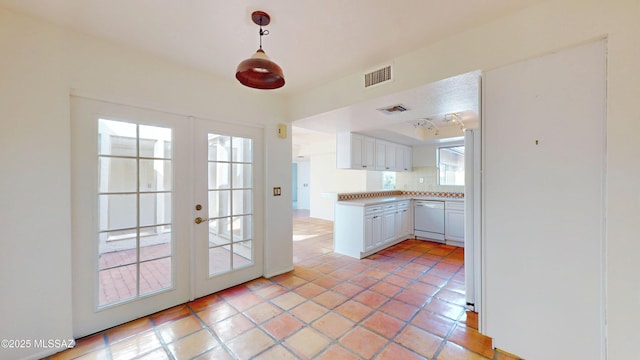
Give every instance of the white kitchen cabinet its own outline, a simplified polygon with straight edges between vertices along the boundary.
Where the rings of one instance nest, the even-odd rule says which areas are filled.
[[[396,171],[396,144],[387,141],[376,139],[375,142],[375,169],[382,171]]]
[[[411,210],[410,201],[402,201],[397,203],[396,222],[396,238],[406,238],[411,236],[413,227]]]
[[[452,242],[451,245],[464,246],[464,202],[450,201],[445,201],[445,232],[444,236],[447,243]]]
[[[403,166],[402,171],[412,171],[412,167],[413,151],[412,147],[407,146],[402,148],[403,158]]]
[[[401,172],[404,171],[412,171],[412,148],[408,146],[400,145],[396,144],[395,155],[395,171]]]
[[[412,170],[412,148],[408,146],[393,143],[380,140],[376,140],[376,170],[393,171],[400,172]]]
[[[384,206],[383,218],[382,225],[382,233],[381,242],[377,245],[382,245],[383,243],[387,243],[391,242],[396,239],[397,233],[396,228],[397,206],[394,202],[394,204],[389,204]]]
[[[356,169],[369,169],[374,170],[375,166],[375,139],[358,134],[343,132],[336,135],[336,160],[337,168]]]
[[[358,134],[347,132],[337,133],[336,140],[336,168],[347,169],[375,170],[384,171],[411,171],[412,167],[412,148],[410,147]]]
[[[383,230],[382,229],[382,208],[379,206],[371,206],[366,208],[365,207],[364,230],[364,247],[365,251],[371,250],[380,244]]]
[[[365,206],[337,202],[335,206],[334,237],[334,252],[360,259],[391,246],[411,237],[410,213],[400,209],[409,209],[409,201],[404,200]]]
[[[388,171],[396,171],[396,149],[397,145],[396,144],[387,142],[385,145],[385,170]]]

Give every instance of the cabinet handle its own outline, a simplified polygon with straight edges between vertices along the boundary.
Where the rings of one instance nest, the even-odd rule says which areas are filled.
[[[362,165],[363,169],[364,168],[368,167],[366,165]]]

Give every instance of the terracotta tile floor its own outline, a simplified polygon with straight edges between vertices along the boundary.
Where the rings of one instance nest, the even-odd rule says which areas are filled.
[[[517,358],[491,348],[492,340],[477,331],[477,314],[464,310],[463,249],[426,241],[408,240],[361,260],[332,253],[332,222],[308,218],[308,213],[294,212],[294,243],[295,271],[267,279],[261,278],[131,322],[79,340],[75,348],[56,354],[48,359],[325,359],[494,359],[511,360]]]

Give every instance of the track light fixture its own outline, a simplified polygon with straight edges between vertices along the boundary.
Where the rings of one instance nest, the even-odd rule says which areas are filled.
[[[461,131],[464,132],[466,128],[463,122],[459,113],[452,113],[448,114],[445,114],[443,121],[446,122],[450,122],[458,125],[459,126]]]
[[[435,123],[428,118],[424,118],[418,120],[413,124],[414,128],[424,128],[429,131],[433,130],[435,136],[439,136],[439,129]]]

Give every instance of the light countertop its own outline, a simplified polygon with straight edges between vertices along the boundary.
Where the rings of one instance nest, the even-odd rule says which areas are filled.
[[[428,200],[448,202],[464,202],[464,198],[438,197],[429,196],[409,195],[396,195],[398,196],[380,197],[374,197],[357,199],[349,200],[337,201],[336,204],[344,205],[357,206],[365,206],[383,204],[391,202],[401,201],[406,200]]]

